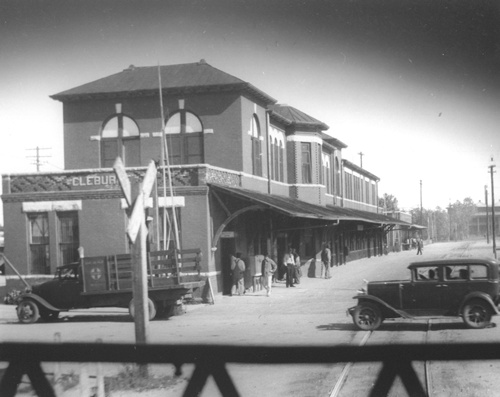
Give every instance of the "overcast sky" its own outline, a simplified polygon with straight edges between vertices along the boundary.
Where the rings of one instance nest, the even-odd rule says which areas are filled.
[[[48,96],[120,71],[131,65],[148,66],[197,62],[203,58],[211,65],[252,84],[283,103],[293,106],[329,125],[328,132],[348,145],[343,157],[359,165],[362,151],[363,167],[380,178],[379,194],[394,194],[403,209],[420,206],[420,179],[424,208],[446,207],[451,202],[470,197],[476,202],[484,199],[484,186],[490,183],[488,168],[491,154],[500,165],[500,25],[498,1],[411,1],[259,0],[97,1],[51,1],[1,0],[0,5],[0,117],[1,123],[0,174],[36,171],[32,158],[35,146],[44,147],[42,172],[63,169],[63,134],[62,105]],[[496,197],[500,199],[500,181],[497,177]]]

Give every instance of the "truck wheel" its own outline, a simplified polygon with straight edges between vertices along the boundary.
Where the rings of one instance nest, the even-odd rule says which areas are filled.
[[[381,325],[382,321],[382,316],[379,307],[375,304],[367,302],[360,302],[356,307],[353,313],[353,321],[355,325],[359,328],[363,330],[375,330]]]
[[[150,321],[154,319],[157,313],[155,304],[152,300],[148,298],[148,309],[149,317],[148,317]],[[133,299],[132,299],[129,304],[129,312],[133,320],[134,318],[135,320],[135,310],[134,303]]]
[[[19,319],[21,323],[29,324],[37,322],[40,317],[40,313],[38,305],[34,301],[30,300],[24,300],[19,303],[17,310],[17,314]]]
[[[462,314],[463,320],[466,325],[470,328],[480,329],[485,327],[490,324],[490,322],[492,315],[491,309],[487,303],[481,300],[476,299],[466,303],[463,309]]]

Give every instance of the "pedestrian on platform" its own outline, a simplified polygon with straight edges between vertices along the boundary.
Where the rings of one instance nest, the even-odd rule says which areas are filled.
[[[331,255],[331,251],[328,243],[326,243],[321,253],[322,271],[322,276],[324,273],[324,278],[327,279],[331,278],[330,273]]]
[[[293,254],[293,250],[294,249],[290,248],[289,252],[285,253],[283,260],[283,262],[286,267],[286,287],[295,287],[293,281],[295,269],[295,262]]]
[[[271,294],[272,282],[273,276],[277,270],[277,266],[276,262],[271,259],[266,252],[262,264],[262,270],[261,268],[263,284],[264,288],[266,288],[268,298]]]
[[[244,292],[244,273],[246,268],[244,262],[241,258],[241,253],[237,252],[234,257],[233,255],[231,258],[232,285],[231,292],[231,296],[235,294],[242,295]]]
[[[300,279],[302,274],[301,269],[301,261],[300,257],[295,249],[293,249],[294,265],[294,283],[296,284],[300,284]]]
[[[422,255],[423,244],[423,240],[419,237],[417,240],[417,255]]]

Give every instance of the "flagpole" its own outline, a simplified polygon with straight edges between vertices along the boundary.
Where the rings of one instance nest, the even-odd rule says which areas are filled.
[[[165,124],[163,108],[162,83],[161,78],[160,66],[158,63],[158,72],[159,86],[160,100],[162,124],[162,142],[161,157],[163,173],[163,183],[164,191],[163,189],[165,204],[166,202],[165,164],[167,169],[170,194],[172,201],[172,215],[174,227],[175,249],[180,249],[180,245],[178,231],[178,227],[175,206],[173,190],[171,170],[169,161],[168,148],[165,136]],[[166,246],[166,207],[163,212],[164,216],[163,224],[164,250]],[[175,255],[175,260],[177,264],[177,255]]]

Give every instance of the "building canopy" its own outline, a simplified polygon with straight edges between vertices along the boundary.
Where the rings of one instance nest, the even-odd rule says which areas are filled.
[[[340,221],[353,221],[387,225],[392,225],[411,226],[407,223],[382,214],[342,207],[332,206],[323,206],[311,204],[303,201],[288,197],[261,193],[241,188],[231,187],[215,184],[210,184],[210,188],[217,192],[221,192],[253,204],[258,204],[283,214],[291,217],[315,219],[339,222]]]

